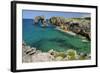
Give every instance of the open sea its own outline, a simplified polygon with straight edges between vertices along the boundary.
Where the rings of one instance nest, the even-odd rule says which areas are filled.
[[[84,38],[82,38],[77,35],[75,36],[62,32],[56,29],[55,30],[55,26],[48,24],[50,26],[48,26],[44,28],[40,25],[42,24],[40,23],[36,25],[34,24],[34,20],[30,19],[23,19],[22,32],[23,32],[22,36],[23,34],[22,38],[24,42],[28,45],[32,47],[35,47],[40,50],[44,52],[46,52],[52,49],[56,50],[57,51],[65,51],[69,49],[74,49],[79,52],[88,53],[90,53],[91,52],[90,41],[84,42],[81,40],[87,40]]]

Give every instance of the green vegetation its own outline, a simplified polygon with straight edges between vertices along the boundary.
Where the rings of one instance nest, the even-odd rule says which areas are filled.
[[[60,52],[54,51],[53,49],[50,51],[49,52],[53,57],[54,55],[54,60],[57,61],[64,60],[62,61],[75,60],[83,60],[90,59],[90,58],[89,54],[78,52],[76,50],[72,49],[70,49],[65,52]]]

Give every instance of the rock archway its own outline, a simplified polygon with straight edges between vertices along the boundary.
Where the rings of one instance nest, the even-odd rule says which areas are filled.
[[[38,24],[39,22],[42,23],[42,26],[46,26],[47,22],[46,24],[46,20],[44,16],[36,16],[34,19],[34,24]]]

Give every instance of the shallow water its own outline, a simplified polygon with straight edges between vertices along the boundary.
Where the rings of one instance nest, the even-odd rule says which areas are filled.
[[[57,51],[66,51],[68,49],[74,49],[78,51],[79,52],[91,53],[90,52],[90,44],[89,40],[88,42],[84,42],[81,40],[87,40],[85,39],[84,39],[78,36],[79,35],[73,36],[71,35],[63,32],[59,32],[61,31],[55,29],[54,27],[50,25],[46,28],[41,27],[41,26],[40,22],[38,25],[34,25],[33,22],[33,20],[29,19],[23,19],[23,39],[27,45],[30,45],[32,47],[36,47],[36,48],[45,52],[51,50],[49,49],[53,49]]]

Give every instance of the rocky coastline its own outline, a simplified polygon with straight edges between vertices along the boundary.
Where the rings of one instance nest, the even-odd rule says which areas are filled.
[[[91,40],[90,27],[91,22],[91,18],[86,19],[88,18],[68,18],[55,16],[50,18],[50,20],[49,18],[47,22],[46,19],[44,16],[36,16],[34,19],[34,23],[36,26],[38,22],[41,22],[42,23],[42,27],[47,27],[48,25],[47,24],[49,23],[56,26],[58,29],[58,26],[61,31],[76,33],[75,34],[83,36],[87,38],[87,40],[91,41],[89,40]]]
[[[70,48],[65,51],[61,52],[55,50],[51,48],[50,49],[49,51],[45,52],[41,51],[43,50],[38,50],[38,48],[32,47],[31,47],[24,42],[26,41],[23,41],[22,46],[22,62],[25,63],[38,62],[57,61],[65,61],[80,60],[87,60],[91,59],[90,52],[89,54],[87,53],[79,52],[73,48]],[[73,36],[78,35],[82,36],[82,38],[84,37],[88,40],[81,40],[84,42],[91,41],[90,26],[90,17],[89,19],[83,18],[70,18],[58,17],[56,16],[52,17],[46,21],[46,18],[43,16],[36,16],[34,19],[34,23],[32,24],[37,25],[38,25],[39,22],[43,23],[42,24],[41,26],[43,27],[47,27],[49,23],[50,24],[55,26],[55,29],[59,30],[59,31],[73,35]]]
[[[38,48],[31,47],[25,44],[27,43],[23,42],[22,47],[22,63],[26,63],[39,62],[43,62],[58,61],[67,61],[71,60],[69,61],[76,60],[87,60],[91,59],[91,58],[90,54],[82,53],[80,53],[73,49],[69,49],[63,52],[59,52],[52,49],[47,52],[41,52],[43,51],[36,49]]]

